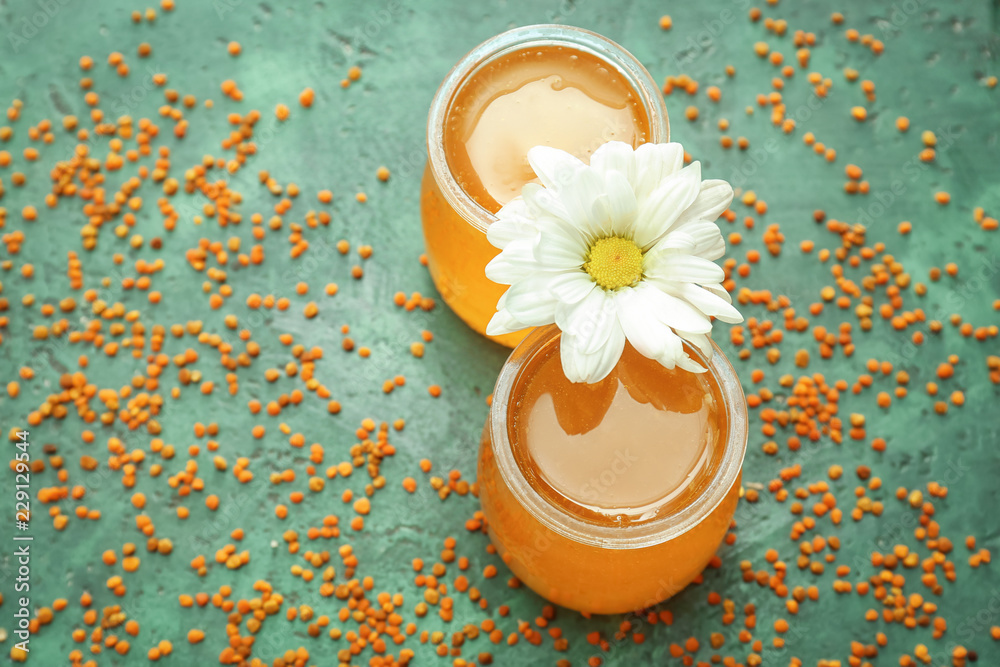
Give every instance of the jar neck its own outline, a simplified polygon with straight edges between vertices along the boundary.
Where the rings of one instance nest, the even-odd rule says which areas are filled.
[[[669,141],[669,123],[663,97],[654,80],[638,60],[618,44],[594,32],[570,26],[544,24],[517,28],[500,34],[477,46],[458,62],[445,78],[434,97],[429,111],[427,136],[429,169],[449,205],[468,221],[485,232],[489,223],[495,220],[495,216],[470,197],[459,185],[448,164],[444,141],[444,129],[452,101],[479,68],[510,52],[540,46],[566,46],[590,53],[604,61],[618,72],[635,92],[649,120],[649,143],[661,143]]]
[[[733,368],[716,344],[712,343],[714,353],[710,359],[692,347],[688,352],[700,363],[707,368],[712,380],[718,386],[727,423],[726,435],[721,443],[721,461],[710,481],[698,495],[677,511],[641,524],[623,527],[595,523],[574,515],[555,505],[528,482],[515,458],[509,425],[519,405],[512,398],[524,372],[535,358],[546,350],[561,333],[555,325],[536,328],[512,353],[501,370],[494,392],[490,412],[490,431],[492,451],[500,474],[516,499],[538,521],[557,534],[589,546],[616,549],[633,549],[651,546],[670,540],[694,528],[722,503],[739,476],[747,444],[747,422],[746,403],[742,388]]]

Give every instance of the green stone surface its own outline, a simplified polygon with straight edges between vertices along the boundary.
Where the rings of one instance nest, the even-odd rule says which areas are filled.
[[[997,233],[982,230],[972,218],[975,206],[1000,216],[997,151],[1000,92],[985,82],[998,73],[997,5],[986,0],[762,4],[764,17],[788,20],[783,37],[748,19],[749,2],[664,3],[581,0],[301,2],[179,1],[177,10],[134,25],[129,15],[146,5],[120,0],[0,0],[0,104],[25,103],[9,140],[0,145],[14,160],[0,171],[3,234],[25,233],[18,253],[3,249],[0,375],[8,383],[26,366],[36,372],[15,397],[0,395],[0,426],[19,428],[88,354],[87,381],[118,390],[147,369],[124,348],[112,359],[88,344],[33,337],[34,328],[66,316],[70,331],[82,331],[95,314],[67,279],[67,251],[80,254],[85,288],[138,313],[146,328],[198,320],[241,352],[244,344],[222,320],[233,313],[261,346],[261,355],[239,373],[239,393],[229,396],[216,349],[167,335],[162,352],[199,351],[196,369],[217,388],[207,397],[191,384],[174,401],[177,367],[163,370],[162,438],[178,452],[170,461],[152,453],[147,429],[83,424],[75,409],[30,429],[31,457],[47,466],[31,476],[31,530],[16,531],[9,510],[0,526],[1,664],[8,664],[18,603],[14,533],[32,535],[30,607],[34,610],[66,597],[69,607],[31,638],[29,665],[64,665],[75,648],[100,665],[140,665],[160,639],[174,642],[168,665],[214,664],[227,642],[222,609],[179,607],[178,596],[232,586],[232,599],[254,596],[253,581],[266,578],[285,599],[281,613],[264,621],[252,654],[268,665],[290,648],[306,647],[313,665],[333,665],[347,641],[307,635],[307,622],[285,620],[285,608],[306,603],[346,632],[357,625],[335,619],[343,603],[289,572],[303,557],[289,554],[281,534],[291,528],[303,535],[302,551],[330,549],[339,584],[345,580],[336,548],[350,543],[376,590],[404,594],[403,617],[422,629],[452,633],[491,617],[506,635],[540,615],[544,600],[525,589],[511,590],[501,561],[487,552],[488,537],[463,527],[479,506],[473,496],[438,499],[417,462],[430,457],[437,476],[454,469],[472,480],[486,400],[507,351],[472,333],[445,306],[408,312],[391,304],[395,291],[435,293],[423,266],[418,201],[427,109],[439,82],[464,52],[496,33],[523,24],[559,22],[596,30],[629,48],[658,80],[685,72],[701,84],[695,97],[677,91],[667,98],[674,138],[702,163],[706,177],[726,178],[768,202],[765,216],[734,202],[742,242],[728,250],[741,263],[752,248],[763,255],[737,286],[787,295],[800,316],[835,279],[816,254],[842,241],[812,218],[816,208],[835,219],[866,224],[868,245],[880,243],[928,293],[902,289],[903,307],[946,322],[939,334],[921,322],[899,332],[877,313],[886,288],[875,289],[873,329],[862,333],[853,310],[830,305],[810,322],[835,332],[842,321],[853,322],[854,355],[821,359],[812,332],[786,332],[781,360],[771,366],[760,349],[741,361],[724,327],[716,335],[750,391],[750,370],[763,367],[776,410],[789,396],[778,377],[816,373],[854,385],[869,359],[886,360],[910,374],[909,395],[880,410],[874,396],[897,385],[878,373],[871,388],[841,395],[839,416],[866,415],[866,438],[835,444],[827,435],[790,452],[791,429],[777,429],[778,455],[764,454],[761,412],[753,409],[743,482],[762,489],[757,504],[740,503],[735,544],[720,548],[722,567],[663,605],[676,619],[671,627],[629,616],[643,643],[614,638],[623,617],[591,618],[561,609],[555,619],[570,647],[491,644],[482,636],[462,647],[465,660],[489,650],[501,665],[584,665],[594,655],[613,665],[682,664],[668,649],[694,635],[702,643],[695,660],[711,660],[710,633],[723,633],[725,654],[746,665],[752,647],[738,642],[746,604],[754,603],[764,666],[849,659],[852,639],[869,645],[884,631],[889,642],[870,663],[890,666],[925,643],[935,666],[949,665],[956,644],[978,652],[979,665],[1000,666],[1000,653],[988,630],[1000,622],[1000,580],[994,566],[969,567],[966,535],[994,553],[1000,541],[997,392],[985,358],[998,352],[997,338],[964,337],[947,319],[955,312],[975,327],[996,326],[1000,281]],[[139,250],[113,234],[122,217],[105,222],[93,252],[82,249],[83,200],[66,197],[53,209],[43,203],[54,164],[73,155],[74,138],[60,123],[69,112],[91,129],[77,62],[83,54],[94,57],[93,86],[106,119],[150,118],[161,130],[153,145],[171,147],[171,176],[179,179],[206,154],[229,159],[227,113],[260,109],[256,151],[229,186],[242,193],[243,224],[221,229],[213,218],[194,224],[207,198],[182,192],[170,199],[181,214],[175,231],[165,232],[156,203],[162,188],[147,179],[135,194],[144,198],[132,231],[146,240]],[[954,544],[955,579],[936,596],[920,583],[921,568],[905,569],[904,594],[923,594],[949,623],[945,637],[863,617],[881,601],[832,591],[836,565],[849,565],[852,584],[878,574],[869,557],[903,543],[926,559],[930,550],[913,536],[920,512],[894,497],[895,488],[922,489],[932,480],[950,487],[933,518]],[[398,452],[381,465],[388,486],[375,494],[363,531],[353,532],[342,490],[364,493],[364,469],[313,494],[306,487],[309,449],[292,448],[279,423],[326,448],[321,469],[344,460],[365,417],[407,423],[390,437]],[[184,259],[201,238],[252,245],[250,215],[270,217],[279,200],[257,181],[261,169],[302,189],[279,231],[266,234],[264,264],[240,268],[232,252],[226,268],[233,295],[220,310],[211,310],[201,284],[208,278]],[[820,517],[816,534],[839,537],[843,545],[821,576],[797,568],[799,545],[788,538],[796,517],[765,488],[783,467],[799,463],[803,474],[790,489],[827,479],[845,516],[839,527]],[[449,535],[472,564],[466,574],[489,602],[485,612],[456,592],[453,622],[413,614],[423,592],[413,583],[412,557],[435,563]],[[305,388],[298,376],[266,382],[263,372],[295,360],[281,333],[325,350],[314,374],[344,406],[336,416],[312,393],[277,417],[251,415],[246,403]],[[89,590],[97,610],[116,603],[142,627],[127,656],[73,642],[71,631],[84,625],[78,599]],[[149,554],[120,471],[108,468],[107,441],[113,436],[148,455],[135,474],[157,537],[173,540],[172,555]],[[763,554],[772,547],[788,565],[787,587],[817,585],[821,595],[792,616],[772,590],[741,578],[740,561],[771,573]],[[785,135],[756,101],[780,70],[753,54],[761,40],[796,67],[782,94],[795,130]],[[853,522],[855,467],[864,463],[883,480],[884,515]],[[167,87],[196,97],[185,139],[173,137],[173,121],[158,114],[164,94],[149,81],[157,71],[169,76]],[[61,485],[43,448],[51,444],[62,458],[70,486],[83,485],[86,496],[43,505],[38,492]],[[120,281],[136,277],[135,260],[166,261],[150,286],[164,295],[156,306]],[[287,235],[313,209],[332,213],[330,226],[304,230],[310,249],[293,262]],[[205,490],[183,498],[166,481],[196,459]],[[341,517],[342,537],[310,544],[303,533],[330,512]],[[236,572],[214,562],[214,552],[230,542],[250,552],[251,562]],[[847,163],[861,165],[871,194],[848,196],[842,187]],[[935,399],[923,390],[950,353],[961,359]],[[453,664],[415,636],[405,641],[419,664]],[[795,65],[794,31],[816,33],[808,69]],[[247,308],[251,292],[291,299],[286,311]],[[729,119],[728,135],[748,137],[750,150],[722,149],[717,123]],[[761,236],[775,222],[786,238],[779,258],[767,253]],[[935,131],[939,150],[933,163],[918,160],[922,130]],[[127,574],[119,564],[123,543],[136,542],[142,567]],[[195,422],[219,424],[215,455],[192,431]],[[885,42],[884,55],[844,38],[849,27]],[[340,326],[346,324],[371,358],[342,352]],[[712,590],[736,604],[735,623],[723,625],[723,608],[706,603]],[[54,124],[52,145],[29,139],[29,128],[47,117]],[[843,76],[850,67],[877,86],[875,102]],[[814,70],[833,82],[826,98],[815,97],[805,77]],[[806,131],[838,153],[831,164],[802,142]],[[76,311],[46,318],[40,307],[74,296]],[[436,336],[421,360],[406,351],[425,328]],[[967,403],[937,416],[933,403],[964,390]],[[253,482],[238,484],[231,467],[240,456],[249,458]],[[132,71],[123,79],[105,62],[112,51],[122,52]],[[231,77],[245,94],[242,103],[221,96],[219,83]],[[137,171],[129,164],[106,175],[109,192]],[[960,273],[931,283],[928,270],[955,261]],[[783,649],[771,648],[779,618],[792,622]],[[12,473],[1,478],[0,499],[10,508],[15,492]],[[268,476],[289,467],[297,472],[296,482],[274,486]],[[362,66],[363,78],[344,90],[339,84],[352,64]],[[128,593],[118,599],[105,585],[110,576],[122,575]],[[308,85],[317,91],[312,109],[300,108],[296,95]],[[784,319],[758,305],[746,305],[746,317]],[[56,505],[70,520],[57,532],[47,512]],[[188,564],[200,553],[211,563],[203,579]],[[874,261],[844,271],[858,286]],[[385,396],[382,382],[405,374],[406,385]],[[184,638],[191,627],[205,630],[206,641],[193,647]],[[90,141],[92,156],[105,160],[109,139]],[[288,104],[292,118],[280,124],[272,112],[277,103]],[[76,518],[80,505],[103,513],[98,522]],[[812,353],[806,370],[793,363],[799,347]],[[607,651],[586,642],[595,630],[609,640]],[[413,496],[400,487],[406,475],[419,480]],[[83,454],[98,459],[97,471],[80,469]],[[357,260],[359,243],[375,248],[369,261]],[[709,103],[704,90],[718,84],[722,101]],[[321,188],[336,193],[331,206],[316,201]],[[105,549],[118,551],[119,565],[102,564]],[[341,237],[352,242],[351,257],[335,251]],[[302,316],[309,299],[320,305],[317,318]],[[894,129],[900,114],[912,121],[908,134]],[[387,184],[374,177],[383,163],[393,171]],[[868,108],[866,122],[851,119],[854,105]],[[21,209],[36,205],[38,221],[25,222]],[[204,506],[208,493],[222,499],[214,514]],[[243,44],[239,58],[226,54],[230,39]],[[279,501],[291,506],[287,520],[274,517]],[[845,467],[842,479],[828,481],[831,464]],[[154,47],[149,59],[135,56],[142,41]],[[688,104],[701,110],[695,123],[683,119]],[[949,206],[934,203],[937,190],[951,193]],[[501,567],[496,579],[481,576],[488,563]],[[657,25],[664,11],[673,15],[671,31]],[[41,153],[33,163],[21,155],[29,144]],[[798,250],[805,238],[817,242],[811,255]],[[225,457],[230,470],[215,470],[213,455]],[[330,280],[341,286],[334,298],[322,292]],[[886,452],[872,451],[874,437],[886,438]],[[291,491],[306,492],[301,505],[287,502]],[[349,277],[354,263],[364,265],[363,280]],[[895,231],[904,219],[914,226],[908,237]],[[913,331],[925,332],[923,346],[909,344]],[[425,389],[436,382],[444,394],[433,400]],[[261,440],[250,435],[258,422],[268,428]],[[247,534],[239,544],[228,536],[238,526]],[[295,295],[298,281],[309,282],[309,295]],[[833,10],[844,12],[844,25],[831,24]],[[757,218],[753,231],[742,227],[745,214]],[[92,445],[80,438],[86,427],[97,435]],[[179,505],[190,507],[190,519],[177,519]],[[371,648],[351,660],[368,665]]]

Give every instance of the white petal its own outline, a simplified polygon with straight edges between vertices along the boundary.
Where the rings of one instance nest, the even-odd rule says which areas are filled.
[[[698,248],[698,254],[704,258],[713,261],[722,257],[725,253],[725,242],[720,235],[711,246]]]
[[[585,258],[589,245],[582,232],[577,228],[564,221],[552,218],[539,223],[539,236],[533,248],[534,256],[537,262],[548,268],[559,269],[579,269],[584,264]]]
[[[733,190],[729,183],[722,180],[710,179],[702,182],[700,192],[697,198],[683,213],[677,221],[678,226],[697,220],[714,221],[731,203],[734,195]]]
[[[507,290],[503,304],[503,308],[509,312],[510,316],[527,326],[541,326],[553,322],[557,302],[549,290],[549,283],[555,277],[550,274],[536,274],[514,284]]]
[[[722,298],[699,286],[691,283],[682,283],[676,285],[676,290],[670,290],[675,294],[686,301],[706,315],[714,317],[728,323],[735,324],[743,321],[743,317],[736,308]]]
[[[699,349],[706,358],[706,360],[711,360],[714,353],[714,349],[712,345],[710,336],[706,334],[695,334],[690,332],[676,331],[676,334]]]
[[[612,327],[617,321],[615,305],[611,294],[595,286],[582,300],[575,304],[558,304],[555,314],[555,322],[564,335],[573,339],[575,348],[584,355],[595,354],[606,344],[611,333]]]
[[[621,172],[630,183],[634,179],[636,171],[635,152],[631,145],[613,140],[602,145],[591,155],[590,165],[597,173],[606,177],[610,171]]]
[[[509,242],[500,254],[495,256],[485,267],[486,278],[496,283],[510,285],[546,268],[536,260],[534,254],[535,244],[533,240],[525,239],[517,239]]]
[[[615,235],[626,235],[632,227],[638,210],[638,202],[626,174],[612,169],[605,174],[605,194],[603,198],[606,204],[607,219],[603,226]]]
[[[580,230],[584,234],[592,238],[605,235],[606,231],[594,217],[593,208],[594,201],[603,191],[603,180],[589,167],[585,166],[574,175],[572,182],[558,190],[545,188],[533,183],[526,184],[522,189],[522,195],[536,220],[548,217],[560,219]]]
[[[676,226],[668,236],[682,232],[694,239],[694,249],[691,253],[710,260],[716,260],[725,253],[725,243],[718,225],[713,222],[698,220],[682,226]]]
[[[506,204],[497,214],[497,219],[487,227],[487,240],[496,247],[502,249],[511,241],[517,239],[534,237],[537,233],[536,225],[531,215],[527,205],[522,198],[518,197]]]
[[[670,230],[680,215],[698,196],[700,184],[700,162],[695,162],[661,182],[654,192],[641,204],[636,218],[633,240],[645,250],[651,246]]]
[[[714,351],[709,336],[702,334],[695,334],[675,329],[675,333],[682,339],[700,350],[705,357],[706,361],[711,361]],[[685,370],[696,373],[703,373],[708,371],[707,364],[703,365],[684,350],[683,354],[676,359],[677,366]]]
[[[653,313],[660,321],[676,330],[690,331],[694,333],[705,334],[710,332],[712,328],[712,323],[710,319],[696,308],[685,301],[669,294],[653,288],[657,296],[652,300],[656,309]]]
[[[572,336],[562,335],[560,342],[560,354],[564,374],[572,382],[583,382],[594,383],[604,379],[614,368],[621,356],[626,339],[623,330],[615,318],[611,323],[607,342],[594,354],[585,354],[581,352],[576,341]]]
[[[526,325],[514,319],[506,309],[502,309],[497,311],[491,319],[486,328],[486,335],[495,336],[512,333],[526,328]]]
[[[549,284],[550,293],[559,301],[565,304],[576,304],[589,295],[593,290],[598,289],[596,283],[584,271],[567,271],[559,274]],[[558,320],[558,309],[557,311],[557,322]]]
[[[684,349],[681,337],[663,322],[644,316],[642,310],[643,306],[642,299],[638,299],[634,302],[620,308],[622,326],[630,342],[636,350],[648,358],[652,359],[669,369],[679,366],[692,371],[701,372],[705,370],[692,361]]]
[[[521,196],[530,217],[534,220],[549,217],[554,217],[568,221],[568,216],[564,207],[556,194],[536,183],[527,183],[522,188]]]
[[[670,253],[697,254],[698,241],[684,230],[673,230],[662,238],[647,251],[644,256],[644,263],[649,264],[667,260],[660,258],[661,253]]]
[[[711,329],[711,323],[706,315],[682,299],[667,293],[648,282],[642,282],[632,290],[636,298],[641,298],[646,319],[655,319],[675,329],[697,333],[708,333]]]
[[[701,286],[716,296],[724,300],[728,303],[732,304],[732,296],[726,289],[719,284],[706,284],[702,283]]]
[[[654,281],[679,282],[692,282],[701,284],[716,283],[721,283],[725,276],[723,269],[712,262],[697,256],[675,253],[657,253],[644,262],[644,271],[647,278]]]
[[[635,194],[640,201],[646,198],[657,188],[662,179],[682,169],[684,152],[681,145],[677,143],[658,144],[648,143],[640,146],[635,150],[635,159],[636,169],[633,181]]]
[[[502,219],[507,216],[526,218],[530,218],[527,205],[522,196],[517,196],[503,205],[496,215],[498,219]]]
[[[705,373],[708,369],[690,357],[688,354],[685,353],[674,361],[677,366],[687,371],[695,373]]]
[[[587,169],[587,165],[577,158],[566,151],[546,146],[535,146],[528,151],[527,158],[530,165],[544,187],[554,190],[559,195],[565,187],[574,185],[575,180],[580,172]]]
[[[599,218],[594,216],[594,202],[601,195],[603,187],[603,180],[593,171],[588,168],[581,172],[572,185],[565,188],[558,194],[567,212],[568,221],[589,237],[593,238],[607,235],[609,231]]]
[[[641,354],[649,358],[658,360],[666,355],[672,357],[673,349],[680,346],[680,342],[669,328],[656,318],[652,317],[649,311],[649,304],[642,291],[632,288],[626,288],[617,291],[614,296],[616,308],[621,326],[630,344]],[[666,367],[673,367],[672,363]]]
[[[696,221],[681,227],[676,226],[672,229],[649,249],[644,256],[646,262],[653,262],[661,252],[680,252],[692,255],[696,255],[709,260],[717,259],[723,255],[725,250],[725,243],[720,230],[714,222]]]

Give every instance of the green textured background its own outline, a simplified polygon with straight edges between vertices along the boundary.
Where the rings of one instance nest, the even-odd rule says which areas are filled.
[[[882,240],[915,280],[925,281],[929,267],[957,261],[960,275],[932,284],[924,299],[905,291],[906,308],[923,307],[931,318],[957,312],[977,326],[998,323],[998,238],[972,222],[973,206],[1000,215],[997,157],[1000,91],[983,86],[984,77],[998,72],[997,2],[784,2],[763,12],[788,21],[788,35],[778,38],[746,18],[750,2],[688,3],[570,1],[272,2],[179,0],[177,10],[135,26],[128,14],[147,5],[119,0],[50,2],[57,10],[25,44],[10,39],[41,6],[32,1],[0,1],[0,105],[26,104],[8,149],[16,162],[0,172],[8,215],[4,233],[23,228],[27,239],[0,281],[11,304],[0,350],[0,373],[6,383],[25,364],[37,371],[16,400],[0,396],[0,424],[5,434],[56,389],[59,373],[76,371],[78,354],[90,353],[89,380],[101,387],[121,387],[146,366],[120,353],[113,361],[83,346],[31,339],[33,325],[47,322],[37,308],[19,304],[24,293],[51,304],[68,294],[66,251],[81,253],[86,287],[98,287],[103,299],[140,309],[146,326],[203,319],[207,331],[228,334],[221,318],[234,312],[264,349],[251,368],[241,370],[239,395],[228,397],[215,353],[189,339],[167,340],[166,353],[198,347],[200,370],[218,386],[208,399],[189,386],[177,402],[168,398],[160,420],[178,455],[155,480],[142,464],[137,479],[159,536],[174,539],[173,555],[146,554],[127,492],[103,462],[108,436],[148,450],[148,434],[100,427],[96,444],[83,445],[76,415],[32,429],[33,455],[52,442],[66,461],[71,483],[87,485],[86,505],[104,512],[99,523],[76,520],[57,533],[36,500],[32,601],[36,607],[67,596],[71,606],[32,640],[29,665],[67,664],[71,630],[81,624],[79,594],[89,589],[97,607],[118,603],[143,626],[127,658],[107,652],[96,658],[100,665],[145,664],[147,649],[163,638],[175,642],[166,664],[214,664],[225,643],[223,613],[215,608],[180,609],[176,595],[232,585],[235,598],[250,596],[253,580],[266,577],[287,600],[334,616],[340,604],[294,576],[280,533],[313,525],[329,512],[340,515],[345,535],[319,548],[352,543],[359,558],[358,576],[373,575],[377,589],[405,593],[407,621],[421,593],[412,582],[411,557],[435,560],[449,534],[472,561],[470,577],[491,603],[484,613],[456,594],[454,622],[446,625],[433,612],[417,625],[450,633],[511,606],[504,633],[540,614],[541,598],[477,574],[496,558],[485,553],[487,537],[463,529],[478,504],[474,497],[437,499],[416,463],[428,456],[440,475],[453,468],[472,479],[485,401],[507,352],[472,333],[445,307],[408,313],[391,305],[394,291],[434,293],[418,255],[422,252],[418,200],[427,107],[440,80],[465,51],[498,32],[523,24],[559,22],[597,30],[630,49],[658,80],[683,71],[702,83],[696,98],[678,92],[667,99],[674,139],[702,162],[707,177],[728,178],[766,199],[770,210],[729,254],[742,260],[768,223],[779,222],[787,240],[781,258],[765,257],[739,285],[788,295],[801,313],[832,280],[828,268],[797,249],[803,238],[834,249],[840,240],[812,221],[814,208],[848,222],[869,215],[869,243]],[[852,565],[851,582],[873,575],[867,554],[903,542],[913,547],[917,513],[892,498],[895,487],[920,488],[933,479],[951,487],[935,517],[956,544],[957,575],[936,601],[951,630],[936,643],[928,630],[863,621],[873,599],[832,593],[833,567],[817,577],[794,568],[798,546],[787,538],[794,518],[766,492],[757,507],[739,506],[736,545],[722,548],[723,567],[666,604],[677,622],[648,628],[645,644],[613,640],[606,664],[679,664],[667,647],[694,634],[703,642],[697,659],[709,660],[708,635],[721,630],[728,639],[720,653],[744,658],[750,649],[734,639],[743,619],[724,629],[719,608],[705,604],[709,590],[758,609],[756,637],[765,641],[764,665],[848,658],[851,639],[869,643],[884,629],[890,642],[873,664],[894,665],[919,642],[929,645],[937,667],[956,643],[978,651],[981,665],[1000,665],[1000,651],[987,630],[1000,622],[1000,578],[992,566],[971,570],[962,541],[969,533],[994,552],[1000,542],[997,394],[983,360],[998,344],[962,338],[950,325],[911,354],[908,338],[876,316],[872,332],[855,334],[856,355],[820,361],[811,334],[790,334],[764,384],[783,397],[777,376],[794,372],[793,351],[802,345],[814,353],[808,371],[854,382],[869,358],[893,360],[912,375],[910,396],[884,411],[874,407],[874,390],[892,390],[888,377],[860,396],[844,395],[840,413],[866,413],[869,437],[885,436],[889,450],[877,455],[866,442],[821,440],[797,453],[762,454],[759,416],[754,411],[743,483],[767,483],[783,466],[803,462],[803,482],[819,481],[834,462],[848,471],[832,488],[849,514],[857,464],[868,464],[884,481],[885,515],[821,529],[845,542],[836,562]],[[58,123],[65,112],[86,118],[76,60],[86,53],[97,61],[92,74],[107,116],[149,117],[162,128],[157,143],[171,146],[175,178],[205,154],[220,155],[229,110],[261,109],[257,154],[231,186],[243,193],[243,225],[222,230],[212,220],[196,227],[187,213],[173,233],[163,233],[154,184],[144,184],[137,231],[148,241],[138,252],[103,228],[95,252],[82,251],[78,230],[85,221],[77,199],[44,208],[51,165],[69,155],[74,142]],[[276,200],[255,180],[258,168],[303,189],[286,221],[301,221],[321,188],[335,191],[331,226],[306,232],[313,247],[300,261],[289,261],[286,232],[268,235],[263,266],[228,270],[235,295],[221,311],[212,311],[183,253],[200,239],[240,236],[249,248],[249,214],[269,215]],[[344,487],[362,491],[362,475],[336,480],[277,521],[272,506],[305,485],[305,451],[291,449],[276,427],[280,420],[326,447],[328,464],[345,457],[361,418],[407,419],[405,430],[390,437],[399,452],[382,465],[389,487],[376,495],[363,533],[345,528],[352,511],[338,499]],[[809,68],[834,80],[830,96],[813,104],[802,70],[786,83],[785,100],[799,127],[787,137],[770,123],[769,110],[743,113],[777,72],[753,54],[752,43],[765,40],[795,63],[791,34],[798,28],[818,35]],[[206,490],[223,498],[220,511],[212,515],[195,493],[187,522],[176,519],[177,496],[165,479],[184,466],[193,421],[220,423],[220,456],[249,456],[256,480],[244,487],[199,456]],[[334,417],[314,395],[276,419],[250,416],[245,403],[302,387],[298,378],[265,383],[262,371],[293,359],[276,337],[284,331],[327,352],[315,373],[345,408]],[[598,651],[584,639],[594,629],[613,636],[621,617],[589,619],[562,610],[555,621],[571,644],[565,655],[550,646],[466,644],[465,658],[492,649],[498,664],[553,664],[562,656],[579,666]],[[791,618],[772,592],[741,580],[738,561],[749,558],[758,570],[772,545],[790,565],[788,586],[818,584],[822,597]],[[333,664],[344,641],[307,637],[304,623],[289,624],[281,615],[265,623],[254,655],[269,663],[283,651],[305,645],[317,665]],[[175,140],[157,110],[164,98],[147,80],[152,72],[167,73],[170,87],[198,96],[186,139]],[[962,360],[943,390],[964,389],[968,403],[938,417],[922,386],[951,352]],[[200,552],[210,559],[240,525],[252,562],[237,573],[213,564],[202,580],[187,565]],[[103,585],[122,568],[103,566],[100,553],[128,541],[140,544],[141,570],[124,576],[129,593],[119,601]],[[166,260],[152,286],[165,294],[159,306],[117,286],[138,258]],[[0,628],[12,629],[11,517],[0,528]],[[21,159],[29,125],[52,118],[57,138],[34,164]],[[332,250],[339,238],[375,247],[362,281],[349,279],[350,258]],[[251,292],[291,297],[292,308],[260,318],[243,304]],[[866,199],[843,194],[843,167],[850,161],[863,167],[872,192]],[[752,151],[721,150],[716,122],[725,116]],[[922,129],[936,130],[942,145],[930,166],[916,161]],[[844,81],[843,67],[854,67],[877,85],[877,101],[867,105],[858,85]],[[881,58],[842,36],[850,26],[886,42]],[[339,351],[341,324],[374,353],[366,360]],[[802,143],[806,130],[838,152],[830,165]],[[769,649],[776,618],[792,619],[785,650]],[[122,80],[105,63],[110,51],[124,52],[133,72]],[[425,327],[437,336],[420,361],[406,352]],[[300,471],[296,484],[271,487],[267,474],[290,466]],[[234,78],[246,96],[241,104],[221,97],[219,83]],[[412,639],[418,664],[451,664]],[[830,307],[814,323],[832,328],[852,313]],[[338,84],[352,64],[363,67],[363,78],[345,91]],[[748,385],[751,368],[768,365],[760,352],[736,367]],[[301,109],[295,99],[305,85],[317,90],[313,109]],[[399,372],[408,384],[386,397],[380,384]],[[183,637],[194,626],[206,630],[206,642],[191,648]],[[33,491],[58,483],[50,469],[33,477]],[[279,125],[271,112],[279,101],[290,105],[292,118]],[[18,212],[29,202],[39,207],[39,221],[26,224]],[[848,113],[855,104],[869,107],[869,121],[858,125]],[[93,474],[78,468],[83,453],[103,461]],[[416,476],[420,489],[411,497],[399,487],[403,476]],[[913,129],[903,135],[893,128],[897,114],[910,117]],[[907,592],[925,593],[916,571],[908,571]],[[723,101],[709,105],[703,89],[720,84]],[[301,316],[307,299],[321,306],[313,321]],[[17,269],[26,261],[35,264],[35,279],[24,280]],[[932,202],[937,189],[952,193],[947,208]],[[694,124],[682,118],[688,103],[702,110]],[[143,40],[155,49],[146,61],[134,56]],[[182,194],[173,199],[196,208],[206,200]],[[269,426],[262,441],[249,436],[258,421]],[[14,494],[6,474],[0,484],[4,504]],[[225,53],[230,39],[244,46],[238,59]],[[385,185],[374,177],[382,163],[393,171]],[[89,312],[79,307],[69,318],[78,329]],[[900,220],[913,221],[910,237],[895,233]],[[307,298],[293,294],[298,280],[311,283]],[[669,33],[656,23],[665,11],[674,17]],[[11,186],[14,170],[27,174],[26,187]],[[328,280],[342,288],[332,299],[321,292]],[[441,384],[445,395],[434,401],[424,388]],[[728,335],[722,330],[716,337],[735,361]],[[845,25],[831,26],[832,10],[844,11]],[[123,269],[110,263],[112,252],[126,253]],[[165,239],[159,253],[147,246],[153,235]],[[161,381],[165,389],[177,384],[169,368]],[[0,648],[6,665],[11,637]]]

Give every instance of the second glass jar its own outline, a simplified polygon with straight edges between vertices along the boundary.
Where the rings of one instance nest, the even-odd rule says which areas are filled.
[[[716,346],[710,360],[691,347],[687,352],[709,370],[704,375],[663,368],[627,347],[614,372],[596,385],[571,384],[562,374],[559,362],[559,329],[551,326],[535,329],[514,351],[499,375],[480,448],[478,470],[479,493],[491,538],[500,556],[518,578],[549,601],[584,612],[606,614],[642,610],[679,592],[703,571],[730,527],[740,492],[741,469],[747,442],[746,399],[732,366]]]

